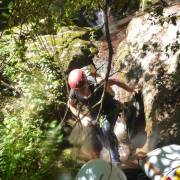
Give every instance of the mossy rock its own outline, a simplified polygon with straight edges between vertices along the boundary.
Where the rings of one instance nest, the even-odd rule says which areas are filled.
[[[115,59],[116,64],[115,65],[116,67],[119,66],[119,65],[126,57],[130,55],[130,48],[126,40],[123,40],[119,45],[117,49],[117,51]]]
[[[34,41],[29,41],[28,47],[28,51],[27,55],[29,59],[36,59],[38,60],[41,55],[46,54],[50,54],[51,56],[58,55],[58,57],[56,60],[58,65],[59,64],[62,68],[63,66],[64,71],[68,71],[73,68],[79,67],[83,67],[84,66],[92,63],[92,58],[97,52],[97,48],[91,41],[87,40],[90,36],[90,29],[86,28],[65,27],[61,27],[57,35],[52,35],[38,36],[38,38]]]
[[[74,68],[82,67],[92,63],[92,58],[96,52],[96,48],[93,44],[88,41],[83,40],[79,39],[77,39],[72,42],[70,47],[64,49],[62,53],[60,55],[60,59],[61,63],[66,70],[69,71]]]
[[[60,27],[57,32],[58,33],[56,34],[64,39],[73,39],[78,38],[86,40],[88,40],[90,36],[90,34],[92,30],[93,29],[87,28],[83,28],[75,26],[62,26],[64,27]]]
[[[11,46],[15,44],[15,41],[20,41],[20,31],[22,35],[23,34],[25,45],[27,49],[26,54],[26,58],[31,61],[38,61],[42,58],[40,57],[45,55],[49,56],[53,56],[58,55],[58,58],[56,58],[57,64],[64,68],[64,72],[78,66],[81,67],[92,63],[92,58],[97,52],[97,47],[93,43],[93,42],[97,36],[98,30],[86,27],[85,28],[74,26],[68,26],[58,27],[57,34],[51,35],[33,35],[29,32],[33,25],[25,25],[21,28],[18,26],[14,27],[10,30],[6,30],[5,35],[3,35],[3,39]]]

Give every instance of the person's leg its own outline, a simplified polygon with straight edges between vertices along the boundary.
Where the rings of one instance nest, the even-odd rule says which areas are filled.
[[[110,148],[111,157],[112,161],[112,163],[116,165],[120,163],[118,149],[118,143],[117,138],[113,131],[114,127],[114,125],[116,121],[115,117],[111,117],[110,122],[109,119],[110,117],[109,116],[105,116],[105,117],[102,128],[103,133],[105,142],[105,145],[109,148]]]

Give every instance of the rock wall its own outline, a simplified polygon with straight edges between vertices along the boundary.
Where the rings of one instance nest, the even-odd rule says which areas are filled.
[[[180,143],[180,66],[180,19],[179,21],[180,13],[180,4],[173,5],[175,6],[164,8],[160,7],[156,7],[152,12],[136,17],[129,23],[125,40],[119,44],[115,59],[116,63],[116,68],[121,68],[120,78],[123,79],[129,83],[135,83],[140,85],[144,104],[144,109],[146,126],[147,139],[143,150],[148,151],[154,148],[157,143],[166,138],[172,137],[171,140],[173,139]],[[120,96],[123,101],[128,101],[125,94],[121,92]]]
[[[64,71],[69,71],[73,68],[80,67],[82,67],[91,63],[92,63],[92,58],[97,51],[97,49],[90,39],[96,37],[98,33],[97,31],[89,28],[83,28],[75,26],[65,26],[59,28],[57,34],[53,35],[43,35],[36,37],[36,41],[29,42],[28,55],[29,58],[34,58],[35,55],[38,59],[38,57],[43,54],[52,55],[50,56],[55,56],[59,66],[63,67]],[[38,47],[40,51],[37,51],[37,47]]]

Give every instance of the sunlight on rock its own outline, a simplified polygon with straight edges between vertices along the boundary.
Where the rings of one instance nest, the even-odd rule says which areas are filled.
[[[125,137],[127,132],[126,131],[127,128],[125,123],[121,122],[116,122],[115,126],[114,131],[119,141],[123,140]]]
[[[165,46],[172,43],[173,41],[174,43],[177,39],[177,35],[178,29],[180,25],[179,21],[178,23],[177,21],[178,25],[179,26],[175,26],[170,24],[167,30],[166,35],[165,33],[162,39],[163,46],[164,44]]]
[[[127,35],[125,39],[119,45],[117,50],[115,59],[116,61],[117,67],[120,67],[122,77],[129,83],[136,78],[137,83],[141,86],[142,96],[143,96],[144,114],[146,122],[145,133],[146,131],[146,145],[139,147],[141,149],[150,151],[154,149],[157,143],[164,139],[167,134],[178,141],[179,123],[179,115],[175,115],[179,113],[176,107],[178,106],[179,92],[176,96],[176,89],[179,83],[179,53],[180,55],[179,46],[179,32],[180,22],[179,20],[180,8],[179,4],[169,7],[162,8],[162,14],[157,16],[157,12],[146,12],[143,14],[133,18],[129,24],[126,31]],[[176,127],[171,128],[174,123],[176,123]],[[122,93],[120,95],[122,98]]]

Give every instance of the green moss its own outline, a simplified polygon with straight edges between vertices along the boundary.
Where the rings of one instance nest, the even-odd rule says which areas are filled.
[[[38,60],[40,56],[47,54],[53,55],[58,54],[60,58],[56,58],[57,64],[58,64],[62,67],[64,67],[64,71],[66,71],[72,64],[76,64],[75,63],[71,61],[74,61],[81,66],[86,65],[91,63],[92,58],[97,52],[97,47],[91,42],[87,40],[85,40],[89,38],[91,30],[87,28],[81,28],[73,26],[69,27],[61,27],[57,35],[53,35],[38,36],[38,37],[35,42],[29,40],[28,43],[27,57],[30,59]]]
[[[63,27],[59,28],[58,33],[57,31],[57,35],[66,39],[67,39],[71,38],[69,39],[79,38],[88,40],[90,35],[90,32],[93,31],[92,29],[88,28],[83,28],[75,26],[70,26],[68,27]]]
[[[118,47],[115,59],[116,64],[114,65],[117,67],[119,67],[119,65],[125,58],[126,60],[126,57],[130,55],[130,48],[127,42],[125,41],[127,40],[125,40],[121,42]]]
[[[66,71],[68,67],[69,69],[69,64],[75,64],[70,61],[76,61],[77,63],[79,58],[80,66],[86,65],[91,63],[92,58],[97,52],[97,48],[89,39],[93,40],[93,39],[97,35],[95,35],[97,30],[94,30],[90,28],[84,28],[75,26],[71,26],[67,27],[63,26],[65,27],[60,27],[56,35],[43,35],[31,37],[31,35],[26,36],[25,42],[25,46],[27,47],[26,53],[26,57],[28,61],[34,62],[38,62],[41,58],[43,56],[54,56],[55,54],[59,54],[59,61],[56,57],[57,63],[61,65],[60,66],[65,68],[64,71]],[[13,47],[15,43],[14,39],[11,38],[13,37],[18,38],[18,33],[20,33],[20,27],[15,27],[5,33],[7,34],[9,33],[16,34],[15,36],[7,35],[3,37],[8,45],[8,52],[10,48],[12,50],[15,49],[11,47]],[[23,25],[22,30],[25,34],[31,28],[30,24],[29,26],[24,26]],[[10,56],[14,53],[12,52]]]

